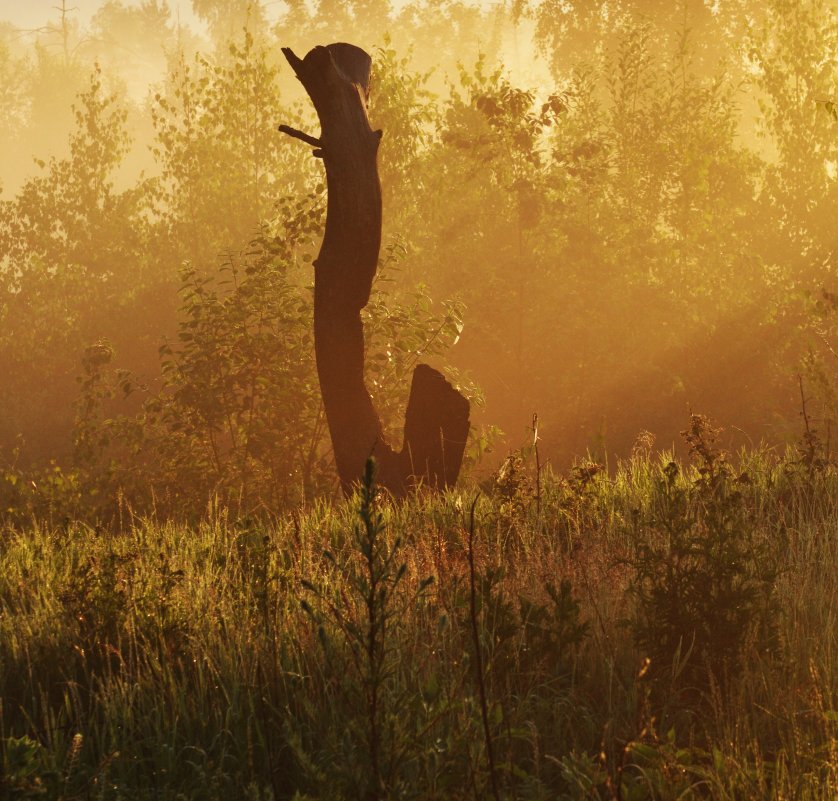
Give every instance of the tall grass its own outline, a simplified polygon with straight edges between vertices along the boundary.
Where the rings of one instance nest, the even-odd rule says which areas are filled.
[[[273,521],[233,520],[216,508],[194,529],[137,518],[115,533],[77,523],[4,530],[0,542],[0,796],[7,798],[303,799],[466,798],[566,799],[787,798],[833,801],[838,790],[838,473],[830,467],[812,471],[756,450],[741,454],[709,478],[701,458],[693,467],[641,452],[610,475],[587,463],[563,477],[540,471],[537,497],[520,461],[476,500],[473,528],[468,519],[477,488],[395,504],[374,492],[371,478],[353,503],[321,505]],[[681,588],[705,587],[699,605],[678,594]]]

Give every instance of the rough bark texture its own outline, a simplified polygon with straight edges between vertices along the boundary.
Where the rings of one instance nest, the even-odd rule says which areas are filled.
[[[382,131],[372,131],[367,114],[371,61],[369,54],[351,44],[340,43],[313,48],[302,60],[286,47],[282,51],[314,104],[321,126],[320,139],[281,125],[282,131],[315,147],[314,155],[325,162],[328,194],[325,234],[315,265],[314,329],[317,369],[339,477],[346,494],[363,475],[365,462],[371,454],[378,460],[378,482],[399,496],[418,482],[440,488],[453,484],[459,472],[469,427],[469,402],[434,369],[420,364],[414,373],[406,416],[403,450],[396,452],[385,442],[380,421],[364,382],[364,333],[360,314],[369,299],[380,251],[382,202],[377,166],[377,153]]]

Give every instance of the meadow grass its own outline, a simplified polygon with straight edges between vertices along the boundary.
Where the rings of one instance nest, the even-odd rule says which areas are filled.
[[[5,798],[188,799],[507,799],[835,799],[838,786],[838,472],[755,451],[726,462],[713,454],[691,466],[641,452],[610,474],[586,463],[562,477],[543,470],[537,493],[521,463],[513,463],[493,487],[465,487],[441,496],[422,494],[397,504],[365,487],[351,503],[321,504],[273,519],[234,519],[215,507],[196,525],[130,517],[118,532],[75,522],[4,529],[0,538],[0,796]]]

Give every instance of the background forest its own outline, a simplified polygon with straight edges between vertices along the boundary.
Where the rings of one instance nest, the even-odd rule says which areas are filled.
[[[471,459],[493,443],[500,453],[526,442],[533,412],[539,413],[542,456],[561,469],[586,449],[600,460],[627,455],[639,431],[649,430],[664,448],[674,444],[690,409],[711,414],[744,442],[795,440],[801,435],[799,375],[825,444],[834,411],[838,131],[836,116],[838,33],[834,4],[827,2],[646,2],[473,4],[453,2],[289,2],[271,11],[251,0],[193,2],[193,31],[158,0],[130,4],[108,0],[83,24],[65,3],[36,31],[0,28],[2,195],[0,202],[1,476],[4,509],[31,509],[38,503],[88,506],[119,491],[140,509],[152,503],[201,507],[214,492],[251,507],[292,503],[333,488],[328,445],[311,353],[311,266],[325,213],[321,168],[308,153],[276,132],[280,122],[317,130],[299,87],[280,62],[279,48],[348,39],[376,56],[371,118],[385,133],[380,159],[385,215],[385,257],[374,301],[368,309],[370,384],[389,426],[398,437],[406,373],[417,359],[438,358],[483,407]]]

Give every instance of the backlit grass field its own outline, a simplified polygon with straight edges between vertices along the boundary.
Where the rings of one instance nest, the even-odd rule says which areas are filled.
[[[583,462],[564,478],[542,472],[539,486],[511,459],[493,486],[393,504],[367,485],[351,503],[319,506],[272,520],[235,520],[214,507],[195,527],[130,517],[116,533],[76,523],[36,523],[0,536],[0,732],[3,798],[212,799],[497,799],[835,799],[838,786],[838,471],[757,451],[729,461],[699,448],[692,466],[641,453],[611,474]]]

